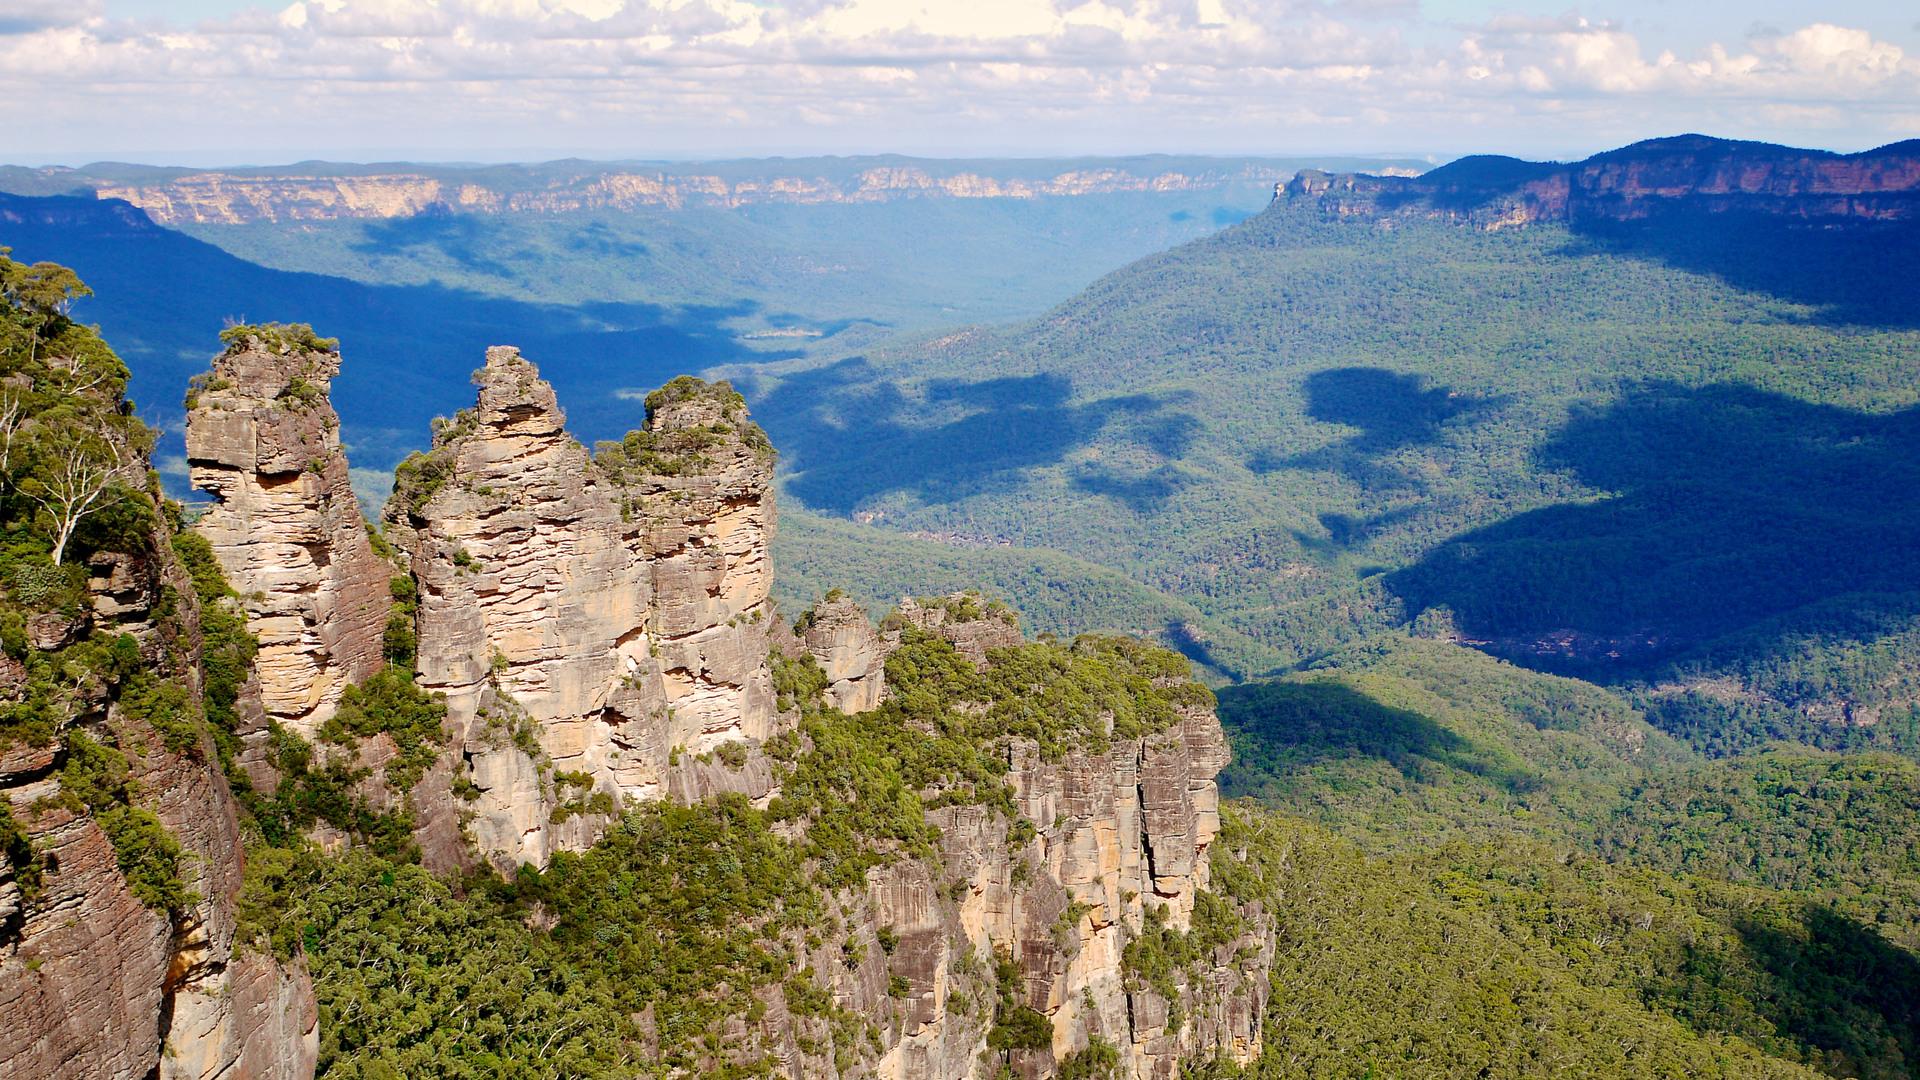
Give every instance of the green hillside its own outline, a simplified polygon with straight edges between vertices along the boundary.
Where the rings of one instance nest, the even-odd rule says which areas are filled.
[[[1693,760],[1679,743],[1651,728],[1637,711],[1612,693],[1583,682],[1531,672],[1451,644],[1382,635],[1286,680],[1238,685],[1220,691],[1220,713],[1236,757],[1222,777],[1223,788],[1357,836],[1397,845],[1419,845],[1457,835],[1558,836],[1585,832],[1619,805],[1628,789],[1651,771]]]
[[[1207,622],[1264,645],[1278,668],[1309,663],[1352,639],[1416,621],[1532,666],[1666,688],[1662,724],[1724,752],[1783,736],[1842,746],[1895,741],[1912,705],[1913,566],[1920,555],[1920,334],[1920,248],[1899,232],[1831,233],[1692,219],[1603,235],[1544,225],[1495,233],[1404,217],[1384,223],[1326,218],[1311,201],[1282,201],[1249,222],[1115,272],[1040,320],[827,363],[804,361],[740,371],[757,414],[783,449],[789,493],[812,508],[918,534],[956,534],[1067,553],[1194,604]],[[1701,720],[1699,685],[1732,674],[1747,699],[1742,717]],[[1791,652],[1825,673],[1817,685],[1760,670]],[[1895,723],[1838,726],[1819,717],[1855,705]]]
[[[1456,841],[1382,856],[1290,818],[1229,812],[1220,843],[1246,861],[1216,860],[1217,879],[1228,894],[1269,904],[1284,928],[1276,944],[1275,996],[1264,1025],[1264,1054],[1247,1069],[1217,1068],[1199,1075],[1240,1080],[1333,1076],[1581,1077],[1910,1077],[1920,1054],[1920,962],[1871,931],[1814,903],[1786,895],[1607,864],[1539,843]]]

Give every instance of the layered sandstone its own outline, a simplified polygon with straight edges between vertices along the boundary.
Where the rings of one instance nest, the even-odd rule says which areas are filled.
[[[1128,966],[1127,946],[1166,929],[1180,933],[1196,926],[1199,897],[1210,889],[1211,850],[1220,827],[1216,777],[1229,755],[1213,709],[1196,701],[1163,731],[1047,759],[1031,741],[1014,739],[1006,747],[1012,815],[978,804],[937,806],[927,816],[941,831],[934,859],[898,858],[867,872],[863,885],[833,897],[833,932],[808,937],[803,963],[827,983],[836,1006],[878,1025],[878,1041],[850,1048],[835,1044],[824,1021],[792,1011],[776,991],[763,1018],[731,1030],[728,1043],[748,1057],[771,1051],[785,1076],[872,1076],[901,1080],[993,1076],[1004,1065],[1023,1077],[1049,1077],[1097,1038],[1120,1050],[1120,1077],[1173,1080],[1185,1063],[1218,1059],[1245,1061],[1257,1055],[1272,956],[1271,921],[1262,911],[1221,902],[1239,922],[1202,961],[1154,987]],[[800,620],[801,639],[829,677],[828,703],[842,696],[850,671],[877,675],[906,632],[943,636],[979,667],[1022,640],[1011,611],[969,595],[902,603],[880,639],[857,607],[842,599],[824,602]],[[1046,1018],[1052,1044],[1037,1050],[995,1051],[988,1042],[1002,985],[994,968],[1011,963],[1015,1000]],[[876,662],[833,666],[870,652],[869,637],[878,637]]]
[[[246,949],[235,938],[243,861],[238,815],[209,734],[202,729],[184,748],[122,708],[104,684],[70,701],[61,739],[43,746],[11,745],[0,750],[0,791],[42,871],[31,898],[0,860],[0,1040],[0,1078],[157,1076],[169,1080],[210,1080],[243,1076],[268,1080],[303,1080],[314,1073],[318,1047],[317,1010],[304,971]],[[137,641],[142,668],[199,693],[199,609],[191,583],[158,536],[144,552],[104,554],[93,558],[91,629]],[[125,756],[133,808],[150,814],[184,850],[179,872],[190,899],[174,910],[161,910],[136,896],[100,823],[76,796],[63,790],[62,748],[77,733]]]
[[[382,662],[382,636],[388,612],[390,567],[373,552],[351,486],[336,415],[326,395],[340,362],[337,354],[263,335],[245,337],[214,359],[212,369],[190,395],[186,437],[191,483],[214,499],[196,526],[243,597],[250,631],[260,640],[256,667],[265,714],[309,738],[331,716],[346,688],[376,672]]]
[[[387,524],[407,554],[418,589],[419,684],[446,696],[458,768],[471,796],[464,808],[473,842],[496,865],[543,864],[554,850],[591,844],[614,807],[665,796],[670,766],[680,753],[703,754],[727,742],[759,742],[775,723],[768,656],[772,454],[731,388],[682,380],[650,399],[647,424],[599,461],[567,433],[552,388],[514,348],[488,349],[475,408],[439,428],[432,451],[403,465]]]
[[[828,678],[827,702],[847,713],[865,712],[877,707],[885,696],[885,662],[888,644],[876,631],[864,610],[851,601],[838,597],[822,600],[803,618],[800,639],[805,650],[814,658]]]
[[[1315,199],[1341,215],[1411,215],[1459,221],[1491,230],[1546,221],[1578,225],[1641,221],[1672,213],[1739,214],[1796,222],[1908,222],[1920,220],[1920,141],[1910,140],[1851,155],[1694,136],[1649,140],[1569,164],[1529,162],[1494,156],[1470,156],[1415,178],[1303,172],[1277,189],[1277,197]]]
[[[977,806],[944,807],[929,814],[942,831],[943,872],[965,883],[953,910],[942,912],[913,873],[869,890],[878,921],[902,920],[902,945],[925,957],[922,978],[915,979],[921,1023],[909,1025],[883,1058],[880,1075],[907,1078],[964,1075],[981,1050],[980,1036],[951,1009],[952,982],[939,974],[966,955],[1006,950],[1018,964],[1024,1003],[1050,1018],[1055,1036],[1051,1052],[1017,1060],[1023,1075],[1042,1076],[1097,1035],[1120,1048],[1125,1076],[1171,1079],[1186,1060],[1249,1059],[1256,1051],[1272,946],[1255,933],[1225,945],[1199,986],[1181,978],[1174,1003],[1127,974],[1122,953],[1148,926],[1149,910],[1178,932],[1192,927],[1196,897],[1209,888],[1209,852],[1219,827],[1217,776],[1229,759],[1223,732],[1211,708],[1192,706],[1165,732],[1113,743],[1105,752],[1074,751],[1049,762],[1031,744],[1016,742],[1008,757],[1018,816],[1033,825],[1031,841],[1010,837],[1008,822]],[[1021,640],[1010,612],[989,609],[972,618],[955,618],[957,596],[940,605],[905,604],[902,619],[948,639],[978,664],[988,663],[986,652]]]
[[[1276,163],[1229,161],[1202,168],[1174,169],[1122,164],[1096,168],[1061,168],[1049,174],[998,177],[967,168],[926,163],[885,163],[851,172],[735,175],[694,166],[650,169],[583,166],[565,171],[557,165],[491,171],[350,169],[321,173],[294,167],[275,170],[185,173],[145,182],[74,174],[72,181],[92,188],[100,198],[125,200],[165,225],[401,218],[430,213],[547,214],[640,209],[732,208],[760,204],[865,204],[908,198],[1028,200],[1116,193],[1211,190],[1244,183],[1265,183],[1284,173]],[[522,173],[502,182],[501,173]]]

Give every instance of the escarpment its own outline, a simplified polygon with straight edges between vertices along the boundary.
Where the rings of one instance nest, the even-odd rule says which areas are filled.
[[[373,553],[351,487],[336,414],[326,394],[341,361],[328,342],[290,338],[272,329],[240,327],[225,335],[231,343],[189,393],[186,437],[191,483],[214,500],[194,526],[208,540],[227,577],[239,585],[250,628],[260,643],[256,663],[265,715],[309,738],[332,715],[347,687],[372,675],[382,663],[382,637],[387,617],[389,567]]]
[[[792,784],[771,805],[776,817],[823,829],[879,795],[853,778],[844,808],[812,792],[822,772],[837,779],[863,773],[861,744],[913,775],[931,848],[907,858],[895,838],[914,834],[911,815],[865,841],[887,857],[831,896],[839,932],[804,950],[807,969],[824,978],[836,1004],[878,1023],[880,1036],[838,1065],[802,1048],[824,1037],[782,992],[761,1028],[748,1030],[733,1063],[773,1046],[799,1059],[780,1074],[912,1078],[989,1076],[1004,1068],[1024,1078],[1099,1067],[1095,1075],[1172,1078],[1187,1061],[1249,1061],[1257,1052],[1272,952],[1265,912],[1211,893],[1210,870],[1220,823],[1216,777],[1228,756],[1209,694],[1191,683],[1178,656],[1126,638],[1084,637],[1069,645],[1025,642],[1009,609],[965,594],[903,603],[877,634],[857,607],[836,598],[803,615],[798,628],[808,658],[783,669],[812,752],[775,744],[776,776]],[[842,704],[851,699],[866,707],[851,716]],[[795,670],[812,678],[794,691]],[[861,660],[877,653],[886,669]]]
[[[0,345],[0,362],[18,427],[10,430],[62,455],[23,462],[16,451],[0,489],[0,512],[14,541],[0,568],[0,1009],[0,1078],[157,1077],[165,1080],[311,1077],[318,1048],[318,1014],[307,971],[255,949],[240,929],[244,830],[228,777],[240,771],[227,740],[260,705],[244,675],[251,646],[227,632],[239,619],[224,604],[212,555],[176,528],[168,506],[148,483],[147,434],[121,400],[126,370],[89,331],[52,319],[31,351]],[[90,505],[102,507],[66,536],[49,535],[19,493],[51,491],[60,467],[101,469]]]
[[[759,742],[771,734],[774,715],[768,651],[771,450],[730,388],[681,380],[650,398],[647,426],[593,456],[567,433],[552,389],[515,349],[494,348],[480,372],[477,405],[439,428],[433,449],[403,464],[386,522],[418,586],[419,685],[447,696],[449,728],[468,793],[469,831],[480,852],[500,865],[544,864],[555,849],[585,847],[621,804],[663,797],[673,759],[736,741]]]
[[[166,1080],[312,1077],[318,1048],[318,1016],[308,972],[243,944],[237,932],[243,860],[241,826],[211,735],[201,723],[198,610],[188,578],[157,536],[151,549],[136,556],[94,557],[93,610],[72,651],[103,638],[135,644],[128,656],[159,675],[131,676],[119,687],[100,684],[70,703],[72,713],[55,743],[0,747],[0,805],[15,833],[12,863],[0,865],[0,1026],[0,1078],[157,1076]]]
[[[1173,1080],[1188,1063],[1257,1055],[1273,950],[1271,916],[1214,888],[1225,741],[1211,701],[1177,654],[1123,637],[1027,642],[1010,608],[971,594],[907,600],[876,627],[858,606],[832,595],[788,627],[769,602],[772,450],[730,386],[679,378],[648,398],[643,427],[592,452],[569,436],[552,388],[515,349],[489,349],[473,408],[437,425],[432,446],[400,466],[382,530],[371,540],[334,479],[345,474],[323,399],[332,356],[244,342],[224,354],[195,404],[195,478],[224,496],[202,519],[215,555],[262,647],[247,694],[310,708],[234,706],[236,744],[253,731],[274,732],[264,780],[291,792],[281,808],[324,797],[347,805],[346,818],[283,816],[282,859],[320,859],[286,890],[324,887],[328,858],[365,871],[341,846],[413,843],[432,870],[495,868],[503,895],[528,888],[499,934],[545,936],[553,948],[585,947],[578,1009],[609,1007],[600,1030],[624,1056],[681,1076],[735,1069],[784,1076],[934,1078],[1092,1074]],[[298,968],[243,952],[221,967],[224,995],[174,993],[172,1031],[197,1033],[175,1058],[200,1070],[249,1046],[298,1047],[313,1029]],[[604,882],[683,873],[698,902],[685,910],[662,898],[625,910]],[[260,914],[265,939],[298,945],[340,902],[282,911]],[[271,549],[242,522],[271,520],[306,539],[297,552]],[[325,944],[316,944],[324,1010],[346,1007],[333,999]],[[280,416],[294,382],[318,388],[302,410]],[[286,446],[313,455],[313,468],[285,477]],[[349,594],[379,613],[340,618]],[[221,1033],[251,1026],[260,1037],[239,1045]],[[654,866],[664,849],[692,861]],[[214,969],[193,950],[185,970]]]
[[[1335,175],[1308,169],[1277,188],[1276,197],[1315,200],[1341,216],[1389,217],[1402,215],[1446,219],[1491,229],[1545,222],[1591,225],[1654,220],[1673,214],[1740,215],[1789,223],[1909,223],[1920,220],[1920,142],[1910,140],[1851,155],[1690,135],[1646,141],[1571,163],[1536,162],[1486,155],[1469,156],[1417,177]]]

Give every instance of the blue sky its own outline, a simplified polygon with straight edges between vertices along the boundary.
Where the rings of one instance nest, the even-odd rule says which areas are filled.
[[[0,158],[68,164],[102,157],[195,164],[384,158],[502,160],[563,155],[681,157],[892,151],[937,155],[1169,152],[1271,153],[1326,152],[1579,154],[1644,137],[1692,130],[1848,150],[1920,135],[1920,7],[1872,0],[1711,2],[1402,0],[583,0],[0,0]]]

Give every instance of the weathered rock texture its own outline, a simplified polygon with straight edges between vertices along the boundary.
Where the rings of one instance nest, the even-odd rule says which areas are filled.
[[[1211,848],[1220,826],[1216,777],[1229,755],[1213,710],[1195,704],[1165,731],[1046,761],[1033,743],[1015,739],[1007,754],[1015,817],[978,805],[946,805],[928,812],[942,839],[935,860],[901,858],[867,872],[864,887],[833,897],[835,931],[819,934],[803,947],[805,964],[830,989],[835,1006],[878,1027],[878,1040],[832,1038],[828,1021],[792,1011],[776,989],[761,1020],[736,1024],[726,1041],[746,1059],[772,1052],[783,1076],[873,1076],[902,1080],[990,1077],[1004,1064],[1023,1077],[1047,1077],[1097,1037],[1119,1049],[1121,1077],[1172,1080],[1185,1062],[1250,1059],[1259,1051],[1259,1022],[1270,994],[1271,922],[1257,907],[1230,908],[1241,926],[1200,962],[1154,988],[1129,970],[1123,954],[1159,923],[1180,932],[1194,926],[1199,895],[1209,889]],[[872,666],[851,669],[876,672],[908,626],[944,637],[985,665],[988,650],[1022,643],[1012,613],[959,595],[934,602],[902,604]],[[1011,960],[1015,998],[1051,1022],[1053,1045],[1037,1051],[991,1052],[987,1041],[1000,988],[994,958]],[[875,635],[858,607],[839,601],[823,604],[801,621],[803,637],[828,673],[834,656],[867,656]]]
[[[885,662],[889,645],[875,630],[865,611],[851,601],[839,598],[821,601],[803,618],[804,628],[800,636],[807,652],[811,654],[829,679],[828,703],[848,713],[866,712],[878,706],[885,694]]]
[[[452,211],[466,214],[563,213],[597,210],[727,208],[760,204],[867,204],[908,198],[1013,199],[1062,198],[1120,192],[1210,191],[1240,184],[1268,183],[1292,171],[1283,163],[1252,159],[1186,163],[1180,166],[1140,161],[1076,167],[1064,161],[1052,170],[993,176],[968,163],[873,159],[863,167],[842,161],[742,169],[696,164],[650,168],[556,163],[547,165],[483,171],[456,167],[338,167],[322,173],[298,167],[240,172],[166,173],[157,169],[151,177],[59,169],[40,170],[43,182],[25,184],[21,190],[55,192],[91,189],[102,199],[123,199],[167,225],[395,218]]]
[[[952,1009],[953,971],[965,958],[1006,950],[1018,964],[1023,1002],[1052,1019],[1055,1036],[1051,1054],[1013,1055],[1021,1075],[1042,1076],[1096,1035],[1119,1047],[1127,1077],[1172,1078],[1184,1060],[1248,1059],[1258,1050],[1258,1021],[1265,1008],[1271,945],[1257,932],[1223,945],[1197,985],[1180,978],[1176,1003],[1127,975],[1121,957],[1128,942],[1144,931],[1150,906],[1176,931],[1190,928],[1197,896],[1209,886],[1209,850],[1220,825],[1216,777],[1230,757],[1218,719],[1209,708],[1183,708],[1178,726],[1159,734],[1115,742],[1105,753],[1074,752],[1048,763],[1031,744],[1015,743],[1008,770],[1020,816],[1035,826],[1030,842],[1010,842],[1008,823],[978,806],[947,806],[929,814],[942,831],[943,872],[965,884],[952,906],[943,905],[917,872],[877,872],[868,893],[876,925],[893,925],[902,938],[895,955],[914,956],[912,1018],[881,1060],[880,1075],[907,1078],[971,1075],[985,1035]],[[956,621],[950,607],[906,604],[900,617],[984,659],[984,651],[1021,640],[1010,613],[989,611],[979,618]],[[1258,912],[1246,912],[1251,927],[1263,924]]]
[[[1643,142],[1569,164],[1529,162],[1494,156],[1467,157],[1413,179],[1304,171],[1277,190],[1282,197],[1315,199],[1344,215],[1408,214],[1456,220],[1491,229],[1548,221],[1581,224],[1641,220],[1676,212],[1751,215],[1809,222],[1920,220],[1920,141],[1910,140],[1851,155],[1689,135]]]
[[[37,894],[28,900],[5,861],[0,861],[0,1067],[0,1078],[159,1076],[171,1080],[311,1077],[318,1049],[317,1013],[305,973],[237,948],[235,911],[242,874],[241,838],[235,806],[207,733],[182,751],[169,750],[156,730],[126,713],[104,690],[71,703],[65,725],[127,755],[136,807],[152,813],[185,850],[184,883],[197,899],[178,911],[155,910],[133,895],[111,844],[92,814],[62,794],[60,743],[0,748],[0,791],[45,871]],[[199,692],[198,608],[191,584],[159,538],[146,553],[109,555],[94,561],[92,623],[109,634],[129,634],[139,643],[142,664]]]
[[[649,398],[646,427],[593,455],[568,435],[552,389],[513,348],[489,349],[474,408],[437,427],[433,449],[402,465],[386,523],[417,587],[417,682],[447,696],[449,749],[410,794],[428,862],[459,865],[466,839],[501,870],[591,844],[623,801],[770,795],[778,774],[757,746],[791,721],[776,714],[768,649],[813,657],[827,675],[827,702],[847,712],[883,704],[886,660],[907,632],[941,635],[976,667],[1023,640],[1012,612],[970,594],[904,604],[879,631],[853,603],[825,600],[802,618],[798,636],[779,628],[770,601],[771,451],[729,387],[679,379]],[[784,983],[769,988],[764,1015],[737,1018],[723,1042],[749,1056],[773,1052],[782,1075],[928,1080],[989,1075],[1003,1063],[1023,1077],[1045,1077],[1097,1037],[1120,1049],[1123,1076],[1172,1080],[1184,1060],[1252,1057],[1268,989],[1269,923],[1258,909],[1232,911],[1238,929],[1208,957],[1150,985],[1124,961],[1129,943],[1194,926],[1205,902],[1226,744],[1212,710],[1193,703],[1167,729],[1046,758],[1035,743],[1014,739],[1005,749],[1014,815],[969,803],[928,810],[941,839],[932,858],[901,857],[869,871],[863,884],[828,898],[834,917],[791,942],[834,1001],[831,1013],[789,1008]],[[139,907],[105,891],[98,924],[118,928],[139,987],[156,967],[188,972],[166,1009],[151,995],[126,998],[129,1018],[159,1009],[186,1042],[162,1075],[282,1075],[301,1066],[314,1029],[305,975],[230,955],[230,922],[144,930]],[[316,543],[289,556],[312,583],[363,539],[348,500],[336,518],[325,477],[345,469],[327,429],[284,416],[271,378],[244,400],[232,386],[203,392],[196,414],[195,475],[228,494],[220,513],[265,506]],[[1051,1023],[1052,1045],[1003,1055],[987,1053],[995,1001],[1005,989]],[[333,684],[336,647],[310,663],[261,664],[260,681],[270,701],[307,700],[292,688]],[[272,591],[279,569],[233,525],[223,554],[241,591]],[[302,499],[267,500],[282,444],[325,450]],[[297,613],[301,630],[327,623],[311,607],[254,603],[256,626]],[[138,600],[119,568],[101,568],[116,604]],[[378,736],[357,750],[377,778],[381,759]],[[266,366],[284,356],[241,354],[244,364]],[[834,1027],[860,1017],[858,1039]]]
[[[338,354],[248,339],[222,353],[192,396],[186,439],[192,484],[215,500],[195,526],[211,543],[224,572],[245,600],[249,628],[261,642],[256,665],[265,713],[309,738],[334,710],[347,687],[372,675],[382,663],[382,636],[389,606],[390,567],[373,553],[351,486],[337,417],[325,394],[339,364]]]
[[[601,809],[665,796],[669,765],[678,750],[700,755],[730,741],[759,742],[771,734],[775,716],[768,663],[772,457],[731,388],[682,381],[650,399],[647,425],[602,465],[567,433],[552,389],[514,348],[492,348],[480,373],[478,405],[438,430],[433,451],[403,468],[388,521],[417,581],[420,685],[446,694],[461,774],[478,792],[464,807],[475,844],[495,865],[544,864],[552,850],[590,845],[607,819],[589,804],[599,794]]]

